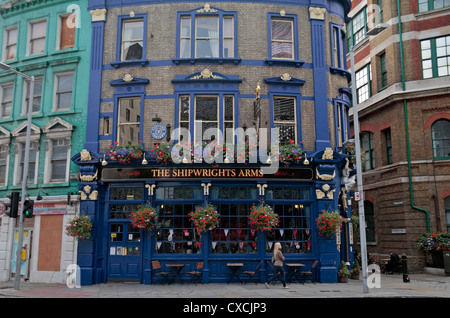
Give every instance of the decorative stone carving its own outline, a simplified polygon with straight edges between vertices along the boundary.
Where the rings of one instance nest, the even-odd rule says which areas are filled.
[[[326,12],[327,12],[325,8],[315,7],[309,7],[310,17],[310,19],[324,20],[324,16]]]
[[[92,16],[92,22],[105,21],[106,21],[106,14],[107,10],[105,9],[94,9],[96,10],[91,10],[90,12]]]
[[[209,3],[207,3],[203,6],[205,7],[202,9],[197,10],[198,13],[214,13],[218,11],[216,9],[211,8]]]
[[[335,170],[332,175],[328,174],[320,174],[317,168],[316,167],[316,172],[317,178],[325,181],[329,181],[333,179],[334,179],[335,175]]]
[[[326,148],[322,156],[322,159],[325,160],[333,160],[333,152],[332,148]]]
[[[89,151],[85,149],[83,149],[80,153],[81,162],[82,161],[91,161],[92,159],[92,158]]]
[[[222,77],[214,75],[213,74],[209,69],[205,69],[200,73],[202,74],[192,77],[192,79],[202,79],[200,78],[207,79],[211,79],[209,78],[216,79],[221,79]]]

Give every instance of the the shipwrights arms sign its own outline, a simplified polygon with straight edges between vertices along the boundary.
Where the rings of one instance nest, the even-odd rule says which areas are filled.
[[[213,167],[209,167],[195,168],[191,167],[187,168],[172,167],[158,168],[144,167],[146,168],[120,168],[102,169],[102,181],[136,180],[149,179],[202,179],[206,178],[223,179],[232,179],[236,178],[249,179],[284,179],[307,180],[314,180],[313,170],[309,168],[279,168],[277,172],[273,174],[264,174],[260,168],[242,167],[223,168]]]

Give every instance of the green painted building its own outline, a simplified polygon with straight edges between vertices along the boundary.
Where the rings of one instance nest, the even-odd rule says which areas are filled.
[[[25,221],[24,262],[21,274],[33,281],[64,281],[66,267],[74,262],[76,251],[76,241],[64,234],[66,221],[79,212],[78,195],[79,172],[77,166],[69,159],[82,150],[85,140],[89,82],[91,35],[91,15],[87,8],[88,0],[10,0],[0,0],[0,59],[3,63],[20,72],[36,78],[33,93],[31,139],[27,194],[34,202],[34,217]],[[29,94],[29,83],[22,77],[8,70],[0,69],[0,200],[6,203],[8,194],[14,191],[21,192]],[[0,281],[9,280],[15,269],[16,234],[19,221],[4,214],[0,218]]]

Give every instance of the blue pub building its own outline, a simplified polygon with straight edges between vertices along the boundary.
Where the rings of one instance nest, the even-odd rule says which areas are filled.
[[[209,2],[138,0],[89,0],[89,9],[92,15],[92,46],[87,134],[84,150],[72,158],[80,170],[81,213],[90,216],[94,225],[91,239],[78,241],[78,261],[83,285],[102,283],[112,279],[135,280],[145,284],[155,284],[155,259],[165,269],[170,264],[184,264],[179,277],[184,280],[199,262],[203,262],[202,283],[228,282],[232,276],[229,263],[242,263],[242,270],[257,270],[257,280],[264,282],[273,275],[270,263],[275,242],[280,242],[287,263],[302,263],[307,271],[317,259],[314,275],[318,282],[337,282],[337,271],[341,260],[352,263],[354,251],[349,200],[352,191],[346,182],[348,157],[343,146],[349,137],[349,76],[345,63],[345,19],[351,5],[349,0],[291,0],[225,1]],[[205,158],[195,160],[185,152],[176,164],[165,147],[179,141],[189,145],[216,144],[236,147],[246,142],[247,150],[259,146],[257,159],[224,156],[212,163]],[[258,231],[250,227],[248,217],[251,207],[262,201],[272,207],[281,222],[271,231]],[[213,230],[201,234],[193,226],[188,213],[207,203],[220,213],[220,224]],[[144,231],[130,225],[130,213],[146,202],[157,210],[159,218],[155,231]],[[318,234],[315,220],[324,211],[338,211],[345,219],[340,233],[330,238]],[[264,171],[280,158],[261,150],[274,138],[273,130],[279,133],[280,152],[290,151],[290,159],[280,159],[278,169],[271,172]],[[120,148],[122,152],[142,149],[145,154],[124,164],[110,153]],[[194,148],[193,153],[201,156],[203,148]],[[256,132],[256,139],[248,138],[250,131]]]

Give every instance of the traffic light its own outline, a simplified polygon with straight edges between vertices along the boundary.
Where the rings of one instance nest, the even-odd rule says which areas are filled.
[[[33,217],[34,200],[25,200],[24,205],[23,211],[24,215],[25,218],[29,218]]]
[[[10,200],[10,202],[6,202],[5,204],[7,208],[7,211],[5,211],[5,214],[12,218],[17,218],[18,212],[18,208],[20,197],[20,193],[18,192],[12,192],[12,193],[7,195],[7,196]]]

